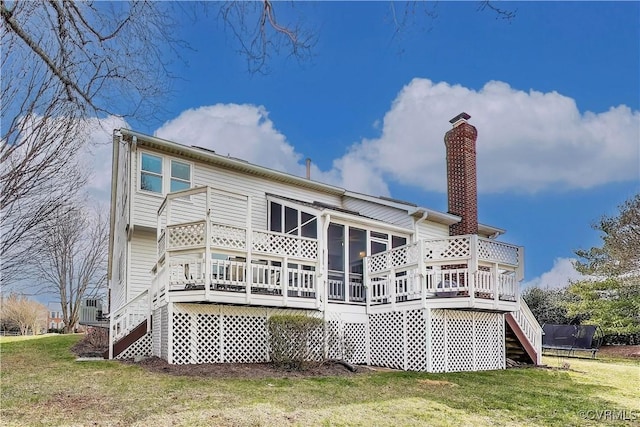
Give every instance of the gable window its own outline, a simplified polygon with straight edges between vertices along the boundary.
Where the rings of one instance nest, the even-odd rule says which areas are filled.
[[[163,188],[162,183],[163,179],[162,170],[162,157],[153,155],[146,153],[141,153],[141,165],[140,188],[142,190],[162,194]]]
[[[190,164],[177,161],[171,159],[171,171],[170,190],[171,192],[183,190],[191,188],[191,169]]]

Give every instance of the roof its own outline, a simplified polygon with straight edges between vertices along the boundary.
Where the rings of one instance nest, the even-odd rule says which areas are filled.
[[[352,197],[400,209],[417,218],[428,218],[432,221],[448,225],[454,224],[462,220],[459,216],[430,209],[424,207],[420,207],[413,203],[386,197],[373,196],[347,190],[340,187],[320,182],[250,163],[244,160],[218,154],[214,150],[195,146],[188,146],[164,139],[127,129],[121,127],[120,132],[123,136],[135,137],[137,144],[146,146],[150,148],[172,153],[227,169],[273,180],[292,184],[300,187],[312,189],[334,195]],[[496,235],[503,234],[505,230],[491,226],[479,224],[479,232],[488,235]],[[363,216],[356,212],[347,211],[342,208],[334,206],[323,206],[335,211]],[[314,202],[316,206],[322,208],[319,202]]]

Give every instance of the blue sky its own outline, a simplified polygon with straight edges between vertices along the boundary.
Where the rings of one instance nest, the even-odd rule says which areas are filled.
[[[640,189],[640,2],[536,2],[498,3],[499,7],[518,11],[511,21],[500,20],[490,11],[478,11],[479,2],[439,2],[425,6],[438,17],[419,19],[394,37],[391,2],[326,2],[316,3],[275,4],[277,16],[284,22],[301,17],[318,35],[311,60],[300,63],[290,58],[273,56],[268,74],[250,74],[233,38],[210,20],[186,21],[179,35],[194,49],[184,52],[185,64],[175,63],[172,71],[181,77],[173,82],[173,95],[155,121],[128,123],[133,129],[185,143],[200,145],[276,169],[303,175],[305,157],[314,160],[313,178],[376,195],[387,195],[446,212],[443,135],[450,126],[448,120],[464,110],[472,116],[470,122],[478,128],[479,221],[508,230],[502,239],[526,247],[526,283],[547,286],[563,285],[573,273],[568,260],[576,249],[599,244],[598,234],[589,227],[601,214],[614,214],[617,206]]]

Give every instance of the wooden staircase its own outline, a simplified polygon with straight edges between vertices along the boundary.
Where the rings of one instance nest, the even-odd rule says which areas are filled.
[[[514,318],[509,312],[505,316],[505,349],[506,357],[521,364],[531,364],[535,365],[538,359],[536,350],[530,342]]]
[[[114,358],[126,350],[130,346],[147,333],[147,320],[145,319],[129,333],[113,344],[113,356]],[[109,349],[103,355],[104,359],[109,359]]]

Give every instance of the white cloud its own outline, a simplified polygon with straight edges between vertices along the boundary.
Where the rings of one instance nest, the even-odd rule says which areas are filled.
[[[580,280],[589,278],[589,276],[585,276],[580,273],[574,268],[573,263],[576,260],[572,258],[556,258],[550,271],[546,272],[539,276],[529,281],[523,283],[523,288],[531,287],[548,288],[561,288],[567,286],[572,281]]]
[[[176,118],[167,122],[156,131],[157,136],[187,145],[198,146],[210,149],[221,155],[229,155],[274,169],[298,175],[305,174],[304,158],[287,141],[285,136],[276,129],[273,122],[268,118],[268,113],[263,106],[228,104],[210,105],[184,111]]]
[[[477,91],[462,86],[416,78],[402,89],[381,122],[375,126],[380,129],[380,137],[363,140],[347,148],[343,157],[334,160],[332,170],[321,171],[314,164],[311,175],[316,180],[375,195],[389,195],[388,183],[396,182],[432,191],[446,192],[446,173],[444,135],[450,128],[449,119],[466,110],[472,117],[470,122],[478,128],[478,180],[480,192],[534,192],[556,189],[588,188],[606,183],[636,179],[640,173],[640,113],[625,106],[613,107],[602,113],[580,113],[574,100],[555,92],[519,91],[502,82],[492,81]],[[185,111],[158,129],[157,136],[188,145],[197,145],[268,167],[301,176],[305,174],[304,157],[274,125],[263,106],[228,104],[215,104]]]
[[[513,89],[506,83],[494,81],[487,83],[479,92],[462,86],[416,78],[401,90],[384,118],[380,137],[361,141],[353,146],[345,156],[334,162],[334,167],[342,177],[343,185],[350,189],[377,194],[385,189],[379,183],[393,181],[433,191],[446,191],[446,173],[444,135],[450,128],[449,120],[464,110],[472,116],[471,122],[478,130],[478,183],[480,192],[534,192],[558,188],[587,188],[606,183],[635,179],[639,176],[640,113],[625,106],[613,107],[602,113],[580,113],[574,100],[555,92],[543,93],[532,90],[528,92]],[[351,168],[358,170],[358,178],[354,179]]]
[[[86,143],[82,147],[81,157],[88,170],[90,176],[87,188],[92,197],[97,201],[109,203],[110,197],[112,148],[113,130],[128,127],[126,120],[112,115],[102,119],[92,119],[88,121],[84,131],[84,138]]]

